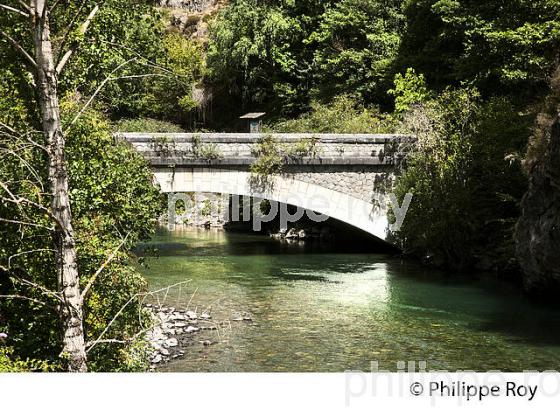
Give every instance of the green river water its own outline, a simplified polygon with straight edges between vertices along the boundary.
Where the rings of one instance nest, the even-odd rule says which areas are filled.
[[[466,370],[485,371],[560,370],[560,310],[533,305],[514,287],[489,279],[455,278],[394,256],[367,253],[348,246],[348,250],[331,246],[287,245],[262,236],[227,233],[219,231],[183,231],[170,233],[162,230],[149,245],[157,247],[159,256],[147,258],[147,267],[141,268],[153,290],[186,280],[192,281],[185,287],[172,289],[165,300],[167,304],[210,309],[213,321],[222,323],[219,331],[207,331],[197,337],[220,341],[210,346],[204,346],[195,340],[184,358],[172,361],[159,370],[166,371],[214,371],[218,372],[245,371],[339,372],[349,370],[370,370],[372,361],[378,361],[380,370],[397,371],[398,361],[426,361],[428,370]],[[250,315],[254,321],[230,321],[242,315]]]

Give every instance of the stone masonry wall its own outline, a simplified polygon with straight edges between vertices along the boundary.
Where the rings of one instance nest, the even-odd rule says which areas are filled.
[[[193,159],[204,160],[214,160],[217,158],[204,158],[204,152],[213,152],[221,159],[230,160],[239,159],[254,160],[252,152],[262,136],[258,134],[156,134],[123,133],[116,137],[128,141],[141,153],[148,159],[159,158],[163,160],[176,161],[183,159],[191,163]],[[315,141],[314,157],[301,158],[304,160],[317,159],[321,163],[345,162],[349,164],[367,163],[386,164],[391,164],[403,154],[410,142],[410,137],[396,135],[336,134],[274,134],[277,143],[287,147],[311,140]]]
[[[376,167],[374,168],[366,166],[336,166],[314,167],[310,172],[309,167],[303,167],[291,166],[286,169],[286,173],[298,180],[319,185],[366,201],[371,202],[374,194],[387,192],[391,190],[395,181],[395,175],[393,170],[387,167],[382,168]]]
[[[284,173],[297,180],[321,186],[368,202],[372,201],[374,194],[390,191],[395,182],[396,164],[402,159],[411,141],[408,137],[392,135],[383,135],[311,134],[275,134],[275,138],[279,144],[298,144],[304,139],[314,138],[316,142],[316,155],[289,161],[283,169]],[[252,153],[261,136],[257,134],[136,134],[120,134],[116,137],[127,141],[156,167],[188,167],[211,168],[232,171],[247,171],[250,164],[256,160]],[[194,153],[202,151],[214,153],[212,158],[202,158]]]

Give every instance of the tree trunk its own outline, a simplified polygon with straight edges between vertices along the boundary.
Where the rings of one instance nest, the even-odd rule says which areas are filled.
[[[31,5],[32,9],[33,35],[37,67],[36,78],[37,88],[43,131],[46,135],[49,163],[48,175],[52,200],[51,206],[53,215],[57,222],[54,237],[57,261],[58,283],[63,300],[60,307],[60,313],[62,325],[63,357],[68,360],[68,370],[74,372],[86,372],[87,367],[83,326],[83,307],[80,289],[76,250],[68,189],[68,177],[65,156],[65,140],[62,130],[57,90],[58,80],[53,57],[49,23],[48,7],[45,0],[33,0]]]

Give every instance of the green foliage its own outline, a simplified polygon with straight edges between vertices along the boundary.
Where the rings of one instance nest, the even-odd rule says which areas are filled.
[[[168,157],[172,155],[176,150],[176,145],[172,139],[165,135],[160,135],[162,136],[157,136],[153,138],[150,144],[151,149],[155,152],[156,156],[164,157]]]
[[[389,116],[380,114],[378,110],[365,108],[361,106],[354,100],[348,96],[341,96],[334,99],[331,104],[322,104],[314,101],[311,105],[311,112],[307,113],[296,119],[277,122],[266,127],[266,132],[297,133],[346,133],[350,134],[363,133],[372,133],[393,132],[396,125]]]
[[[24,360],[13,356],[13,348],[0,346],[0,373],[20,372],[46,372],[59,370],[57,367],[47,362],[35,359],[28,359]]]
[[[407,30],[403,38],[399,62],[402,67],[414,67],[420,72],[425,73],[429,84],[439,89],[466,81],[476,86],[486,95],[507,95],[514,96],[524,103],[523,99],[535,97],[535,91],[542,92],[553,69],[560,44],[560,3],[556,0],[514,0],[505,2],[481,0],[462,1],[450,0],[412,0],[406,2]]]
[[[308,111],[311,101],[328,102],[338,95],[349,94],[367,106],[376,105],[387,111],[393,107],[387,93],[396,75],[412,68],[424,75],[428,89],[440,92],[448,86],[459,86],[463,83],[477,87],[483,96],[510,96],[520,105],[543,94],[557,58],[560,41],[560,3],[556,0],[515,0],[510,2],[477,0],[459,2],[454,0],[403,0],[281,1],[233,0],[223,10],[212,27],[208,55],[209,79],[221,99],[216,108],[222,115],[236,115],[247,109],[267,110],[274,117],[292,117]],[[411,88],[413,78],[405,75],[402,83],[411,93],[408,97],[421,97],[424,90]]]
[[[253,149],[252,153],[256,160],[251,166],[251,172],[255,177],[264,179],[265,180],[270,176],[277,174],[281,171],[284,165],[284,156],[280,144],[274,136],[270,134],[266,134],[260,138],[257,144]]]
[[[212,207],[211,201],[208,199],[207,199],[203,201],[203,205],[201,211],[201,215],[204,217],[208,217],[211,215]]]
[[[389,94],[395,96],[395,111],[399,114],[408,110],[415,104],[421,103],[427,99],[429,95],[429,93],[427,89],[424,74],[417,75],[415,69],[409,68],[404,76],[401,74],[397,74],[394,81],[395,85],[394,89],[389,90]]]
[[[259,139],[257,146],[252,149],[252,155],[256,158],[250,168],[253,178],[262,185],[268,184],[271,176],[281,173],[284,167],[288,162],[301,160],[307,157],[315,158],[319,152],[318,141],[317,137],[303,138],[297,141],[281,143],[271,134],[266,134]]]
[[[132,340],[141,329],[138,301],[131,302],[117,317],[118,312],[135,294],[146,289],[146,281],[130,264],[130,249],[138,242],[148,239],[154,231],[158,216],[163,212],[164,202],[159,192],[152,184],[151,172],[142,157],[125,144],[116,142],[110,132],[110,125],[101,115],[87,110],[72,127],[67,137],[67,156],[75,234],[78,251],[78,264],[83,286],[124,239],[124,244],[114,259],[97,279],[85,302],[85,332],[87,340],[94,341],[115,317],[115,321],[104,335],[104,339]],[[32,300],[16,299],[0,300],[0,325],[10,336],[10,343],[14,356],[48,361],[54,365],[60,364],[60,339],[56,301],[45,297],[37,288],[25,286],[24,280],[34,282],[48,289],[56,289],[57,275],[48,232],[39,227],[31,226],[24,228],[2,223],[3,234],[0,238],[0,265],[9,266],[12,276],[0,275],[0,294],[13,294],[44,301],[46,305]],[[44,181],[46,170],[41,152],[30,145],[20,147],[20,157],[9,157],[0,164],[0,180],[5,181],[15,193],[47,206],[49,200],[33,181],[29,168],[23,166],[22,158],[40,172],[35,176]],[[95,346],[88,356],[90,369],[96,371],[137,370],[147,364],[138,353],[137,343],[128,344],[103,344]],[[23,219],[35,224],[49,226],[49,220],[40,209],[22,210],[13,204],[2,201],[0,216],[7,219]],[[74,103],[66,101],[61,104],[65,122],[75,116],[78,107]],[[25,253],[39,248],[41,252]],[[19,252],[19,257],[8,259]]]
[[[401,40],[405,27],[405,20],[401,10],[402,0],[343,0],[332,3],[320,17],[320,23],[304,42],[314,50],[312,63],[314,84],[313,93],[317,95],[331,97],[347,93],[351,93],[361,100],[379,104],[387,100],[385,92],[391,84],[392,66],[398,53]]]
[[[414,197],[402,229],[398,236],[404,248],[410,253],[430,257],[433,262],[457,269],[465,269],[474,265],[487,268],[497,265],[503,267],[513,255],[512,230],[519,213],[518,204],[526,187],[526,182],[519,163],[513,163],[504,159],[508,154],[523,149],[529,130],[527,119],[520,115],[510,103],[503,99],[494,99],[488,102],[481,101],[479,94],[473,90],[447,90],[440,96],[415,107],[404,115],[405,130],[418,136],[420,142],[407,161],[409,165],[398,180],[397,193],[401,202],[407,192],[411,192]]]
[[[149,118],[135,118],[131,119],[123,119],[116,122],[113,127],[116,132],[131,132],[154,133],[181,133],[185,131],[179,126],[173,123]]]
[[[203,46],[176,33],[166,33],[164,19],[151,3],[144,0],[132,2],[110,0],[104,1],[89,28],[87,35],[80,35],[78,23],[67,34],[66,29],[78,11],[83,11],[76,22],[82,21],[98,2],[91,0],[66,2],[64,7],[55,8],[51,18],[53,22],[51,26],[55,55],[58,60],[69,47],[75,47],[76,51],[59,78],[59,95],[91,96],[96,90],[100,91],[95,101],[99,108],[114,118],[131,117],[148,117],[170,121],[191,127],[194,117],[193,113],[200,105],[192,95],[193,87],[200,82],[204,74]],[[0,17],[10,21],[5,24],[0,19],[0,25],[7,28],[11,35],[27,47],[30,37],[22,28],[17,16],[13,17]],[[22,81],[27,75],[19,73],[20,91],[29,86]]]
[[[286,150],[286,154],[290,159],[295,160],[302,159],[306,157],[314,158],[318,155],[319,151],[319,147],[317,145],[318,141],[318,137],[311,137],[309,138],[303,138],[295,144],[290,144]]]
[[[202,142],[200,135],[194,135],[192,139],[192,152],[195,158],[210,160],[220,159],[223,156],[219,149],[217,145],[213,143],[206,143]]]
[[[20,127],[27,122],[28,116],[26,107],[20,91],[17,86],[18,78],[8,67],[0,67],[0,122],[12,127]]]
[[[203,76],[205,68],[202,46],[194,41],[189,40],[177,33],[165,34],[161,43],[162,51],[156,61],[159,67],[155,72],[157,76],[149,77],[142,82],[146,90],[138,96],[137,105],[133,113],[140,116],[146,116],[168,120],[185,125],[190,124],[191,113],[199,107],[200,102],[197,102],[193,94],[193,88]]]
[[[296,49],[302,47],[306,31],[303,25],[306,17],[304,9],[314,2],[308,1],[303,6],[292,1],[276,1],[264,3],[256,0],[236,0],[224,8],[216,22],[211,26],[211,36],[208,52],[208,64],[210,77],[225,96],[231,96],[233,107],[240,98],[246,105],[275,103],[276,108],[284,107],[280,111],[288,113],[298,109],[300,100],[305,99],[305,90],[302,86],[306,61],[302,61]],[[237,103],[236,111],[241,108]]]
[[[231,102],[229,108],[236,112],[243,107],[239,107],[238,99],[245,105],[256,106],[272,111],[276,115],[294,115],[306,110],[312,98],[323,100],[337,95],[350,93],[369,102],[375,99],[387,100],[385,92],[391,81],[391,65],[397,54],[404,23],[399,0],[384,1],[372,0],[316,1],[318,0],[261,2],[254,0],[234,0],[226,7],[212,26],[208,55],[208,63],[211,81]]]

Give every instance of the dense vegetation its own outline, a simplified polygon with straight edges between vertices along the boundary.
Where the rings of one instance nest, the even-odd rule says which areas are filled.
[[[71,203],[76,233],[79,269],[86,282],[116,248],[116,256],[99,277],[84,303],[86,339],[94,341],[126,302],[146,286],[129,264],[129,249],[152,232],[162,204],[143,160],[112,138],[112,131],[146,131],[157,132],[209,128],[219,130],[238,129],[237,116],[247,111],[269,111],[268,131],[366,133],[395,131],[415,134],[419,137],[396,188],[401,199],[409,191],[416,195],[398,238],[405,250],[440,265],[464,270],[474,267],[510,272],[515,270],[513,230],[528,182],[521,164],[537,113],[541,110],[552,72],[560,61],[560,3],[556,0],[230,0],[211,21],[208,40],[192,39],[171,23],[167,15],[149,2],[104,1],[85,35],[76,24],[98,3],[66,0],[53,10],[51,19],[54,51],[59,60],[67,48],[76,51],[57,81],[66,140]],[[9,336],[0,340],[0,370],[47,370],[64,368],[56,310],[51,307],[57,277],[48,217],[47,160],[41,145],[45,145],[32,68],[17,48],[34,49],[23,17],[4,8],[0,12],[0,180],[3,188],[0,211],[0,294],[19,297],[0,299],[0,331]],[[129,305],[103,338],[129,341],[125,344],[98,344],[88,354],[90,370],[136,370],[144,367],[136,305]],[[265,159],[278,148],[263,139],[260,166],[283,166]],[[531,149],[531,161],[547,150]],[[18,202],[14,197],[27,197],[34,205]],[[18,9],[20,2],[7,0],[7,6]]]
[[[405,250],[439,265],[464,270],[474,267],[497,270],[508,275],[515,270],[513,234],[521,199],[527,188],[527,180],[521,164],[534,121],[548,89],[550,77],[558,61],[560,49],[560,3],[554,0],[523,0],[507,1],[403,0],[281,1],[234,0],[223,11],[213,26],[208,54],[208,77],[226,112],[234,111],[232,102],[243,101],[243,110],[266,110],[271,112],[269,130],[302,132],[372,132],[397,131],[417,134],[420,140],[410,158],[397,187],[401,200],[406,192],[414,192],[415,198],[398,239]]]
[[[64,42],[77,53],[59,79],[60,110],[66,143],[65,151],[77,260],[83,292],[83,325],[90,371],[144,370],[147,365],[139,315],[136,294],[147,289],[145,281],[130,264],[130,249],[139,241],[149,238],[162,211],[163,202],[157,189],[152,185],[152,176],[144,160],[127,146],[114,140],[110,119],[132,114],[139,116],[151,114],[143,103],[152,98],[175,109],[171,112],[163,110],[159,117],[181,120],[188,111],[174,103],[177,99],[186,100],[190,95],[190,85],[199,73],[193,66],[186,66],[185,61],[196,63],[191,57],[197,46],[185,46],[185,41],[161,41],[163,23],[148,5],[106,1],[87,37],[71,23],[72,17],[83,19],[83,15],[75,14],[79,9],[94,10],[95,2],[69,2],[64,9],[59,6],[50,17],[55,48],[61,61]],[[26,71],[34,68],[13,44],[33,50],[23,18],[15,13],[1,13],[0,20],[3,35],[0,50],[0,180],[1,184],[0,219],[2,230],[0,241],[0,331],[3,335],[0,341],[2,370],[56,370],[67,368],[65,355],[60,355],[62,348],[60,312],[63,308],[55,228],[62,222],[54,218],[51,202],[48,140],[42,124],[34,77]],[[100,337],[119,343],[94,342]],[[182,72],[183,67],[192,69],[192,77]]]

